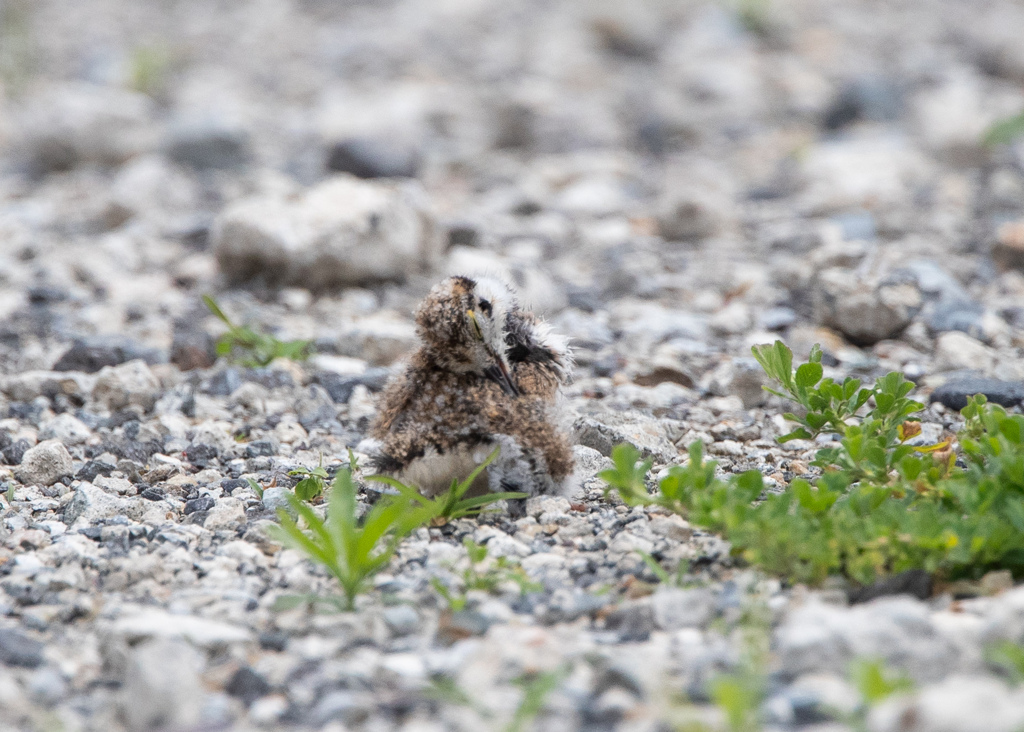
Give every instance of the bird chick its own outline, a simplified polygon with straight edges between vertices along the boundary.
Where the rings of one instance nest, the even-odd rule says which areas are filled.
[[[420,344],[403,372],[394,377],[383,393],[371,435],[376,444],[375,468],[432,496],[445,491],[454,478],[463,479],[498,446],[501,453],[472,488],[473,492],[519,490],[533,494],[555,490],[573,470],[570,445],[554,420],[558,386],[567,378],[571,363],[566,343],[529,313],[520,309],[508,287],[494,280],[452,276],[434,287],[415,313]]]

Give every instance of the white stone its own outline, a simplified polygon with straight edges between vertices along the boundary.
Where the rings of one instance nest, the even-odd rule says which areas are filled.
[[[658,202],[657,218],[661,235],[670,240],[687,240],[702,239],[723,233],[734,226],[736,213],[735,192],[729,175],[711,161],[687,159],[676,164],[667,172],[662,194]]]
[[[144,94],[112,86],[82,83],[63,83],[49,85],[31,99],[18,119],[18,146],[27,153],[34,168],[41,172],[65,169],[84,163],[107,165],[121,163],[139,152],[156,147],[157,131],[152,122],[155,106],[152,100]]]
[[[836,267],[821,272],[815,280],[813,294],[815,317],[820,323],[837,329],[855,344],[870,345],[887,338],[895,337],[906,327],[922,305],[922,295],[916,284],[905,282],[880,282],[859,276],[855,270]]]
[[[652,596],[651,601],[656,624],[662,630],[675,630],[686,627],[704,627],[715,616],[715,597],[709,589],[703,588],[684,589],[662,588]]]
[[[66,412],[58,415],[43,426],[39,436],[41,440],[56,439],[66,445],[76,445],[85,443],[92,434],[90,428],[72,414]]]
[[[251,631],[243,627],[192,615],[173,614],[161,609],[145,608],[134,614],[124,616],[113,622],[112,633],[117,637],[122,638],[131,645],[147,639],[183,639],[198,647],[213,650],[232,644],[249,642],[252,636]]]
[[[416,183],[364,181],[349,175],[338,175],[290,199],[275,194],[246,198],[229,206],[217,219],[211,233],[214,251],[222,272],[234,282],[258,277],[278,284],[293,284],[312,289],[385,280],[402,279],[433,264],[439,252],[431,218],[424,203],[422,191]]]
[[[913,186],[926,180],[931,171],[931,166],[921,153],[899,138],[879,136],[865,136],[822,142],[811,146],[801,158],[806,187],[801,196],[805,206],[814,211],[825,213],[858,207],[872,209],[906,202]]]
[[[231,528],[245,522],[246,517],[243,503],[239,499],[231,497],[219,498],[209,511],[206,519],[203,524],[206,529],[213,530]]]
[[[959,331],[950,331],[942,334],[936,339],[935,360],[935,369],[939,371],[962,370],[967,369],[988,372],[992,370],[995,360],[995,354],[990,348],[971,336]]]
[[[964,676],[952,675],[941,682],[925,688],[912,696],[899,695],[883,702],[869,712],[867,728],[872,732],[901,732],[910,729],[920,732],[1015,732],[1024,726],[1024,690],[1011,690],[1002,682],[990,677]],[[912,720],[913,727],[907,727],[906,720]]]
[[[131,405],[139,406],[148,411],[152,409],[160,392],[160,384],[147,364],[141,360],[134,360],[113,367],[107,366],[100,370],[92,395],[95,401],[107,409],[115,411]]]
[[[127,499],[110,494],[90,483],[82,481],[76,486],[74,496],[65,508],[64,521],[69,527],[78,524],[87,526],[100,520],[120,515],[124,515],[135,520],[141,519],[146,509],[156,505],[147,506],[144,499]]]
[[[137,732],[168,728],[190,728],[198,723],[204,690],[201,675],[204,665],[202,654],[182,641],[162,638],[144,643],[132,651],[120,695],[120,708],[130,730]]]
[[[51,485],[61,478],[73,474],[73,464],[71,456],[64,445],[58,440],[47,440],[26,451],[19,466],[15,470],[15,477],[25,485]]]

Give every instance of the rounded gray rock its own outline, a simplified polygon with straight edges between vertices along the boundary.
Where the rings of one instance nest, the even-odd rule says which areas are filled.
[[[20,482],[27,485],[51,485],[63,477],[73,475],[73,464],[71,456],[65,446],[59,440],[53,439],[42,442],[25,452],[20,465],[15,471],[15,475]]]

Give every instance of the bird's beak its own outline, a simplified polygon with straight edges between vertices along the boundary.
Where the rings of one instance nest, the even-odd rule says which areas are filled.
[[[485,343],[485,347],[493,362],[492,366],[488,367],[485,372],[486,376],[496,382],[507,395],[518,396],[520,392],[513,379],[504,358],[494,351],[492,347]],[[482,341],[484,337],[474,311],[471,308],[467,313],[477,335]]]
[[[498,384],[505,393],[511,396],[519,396],[520,392],[503,358],[488,347],[488,351],[493,358],[494,364],[486,370],[486,375]]]

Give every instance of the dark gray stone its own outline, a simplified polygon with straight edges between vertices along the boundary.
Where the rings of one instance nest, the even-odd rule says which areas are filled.
[[[271,440],[260,440],[249,443],[246,447],[246,457],[267,457],[275,455],[277,451],[277,446]]]
[[[982,317],[985,311],[984,306],[979,303],[966,301],[941,301],[935,304],[927,318],[928,327],[935,333],[951,331],[961,331],[979,339],[982,335]]]
[[[161,489],[157,487],[148,487],[140,491],[139,495],[146,500],[155,501],[163,500],[166,496],[165,492]]]
[[[400,140],[374,137],[354,137],[334,143],[329,153],[327,167],[329,171],[349,173],[363,179],[402,177],[415,177],[419,166],[419,152],[414,146]]]
[[[854,122],[867,120],[877,122],[893,121],[899,118],[904,108],[904,96],[902,87],[892,79],[876,76],[864,76],[847,82],[824,112],[821,125],[828,130],[837,130]]]
[[[256,383],[268,389],[286,388],[294,386],[294,380],[290,373],[279,369],[263,368],[256,368],[252,369],[247,369],[241,374],[245,381]]]
[[[199,443],[190,445],[183,453],[187,461],[200,468],[204,468],[219,457],[219,451],[215,446]]]
[[[467,223],[454,223],[448,226],[448,234],[447,238],[449,247],[460,246],[475,247],[479,245],[480,235],[479,231],[474,225]]]
[[[266,695],[271,691],[271,687],[265,678],[248,666],[241,666],[233,675],[225,687],[227,693],[241,700],[247,707],[258,699]]]
[[[18,630],[3,627],[0,631],[0,663],[10,666],[17,666],[29,668],[35,668],[42,665],[44,645],[40,642],[26,636]]]
[[[96,373],[105,366],[115,366],[130,360],[124,349],[118,346],[90,346],[83,342],[77,342],[67,351],[63,354],[53,366],[52,371],[78,371],[88,373]]]
[[[327,392],[334,403],[341,404],[347,403],[355,387],[359,384],[358,377],[350,375],[343,375],[332,372],[321,372],[314,375],[313,379],[314,383],[321,385]]]
[[[924,600],[931,596],[932,588],[932,579],[929,573],[920,569],[914,569],[890,576],[867,586],[852,589],[847,593],[850,603],[862,603],[884,596],[891,595],[908,594],[919,599]]]
[[[313,382],[323,387],[327,392],[333,402],[339,404],[347,403],[356,386],[362,385],[372,392],[378,392],[384,388],[390,375],[390,370],[383,367],[369,368],[364,374],[352,375],[343,375],[332,372],[324,371],[318,373],[313,376]]]
[[[208,394],[214,396],[229,396],[242,385],[243,381],[239,370],[233,367],[229,367],[211,376],[207,381],[203,383],[201,389]]]
[[[216,360],[216,346],[213,337],[202,329],[196,319],[183,319],[175,321],[170,356],[170,361],[183,371],[212,367]]]
[[[1004,406],[1015,406],[1024,401],[1024,382],[1010,382],[987,378],[971,376],[964,376],[951,379],[933,391],[930,397],[930,402],[938,402],[952,409],[958,410],[966,406],[968,398],[976,394],[984,394],[989,401]]]
[[[606,622],[606,629],[617,631],[620,642],[640,642],[647,641],[656,627],[654,609],[649,601],[635,601],[624,604],[608,615]]]
[[[248,483],[246,480],[238,478],[239,479],[226,479],[221,482],[221,488],[226,495],[231,495],[235,490],[247,487]]]
[[[215,504],[215,499],[209,496],[199,496],[201,497],[186,501],[183,514],[188,515],[199,512],[209,511]]]
[[[100,475],[109,476],[116,468],[116,466],[101,461],[89,460],[75,475],[76,479],[92,482]]]
[[[216,125],[206,124],[197,124],[173,129],[167,144],[167,153],[170,158],[178,163],[200,169],[232,169],[242,167],[250,161],[250,154],[248,137],[243,131],[224,128]]]
[[[22,461],[24,455],[31,446],[27,440],[23,439],[19,439],[11,444],[0,452],[0,456],[5,464],[10,465],[19,465]]]

